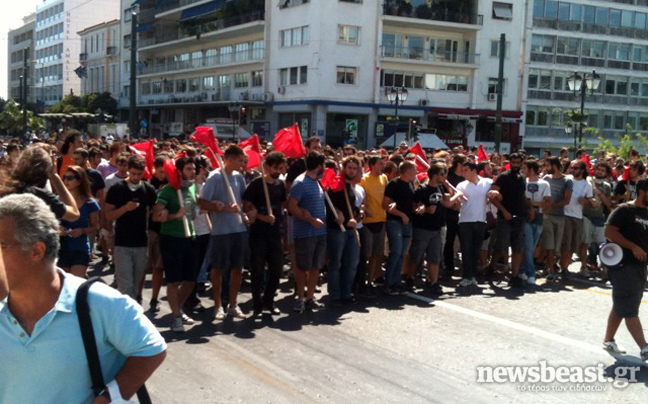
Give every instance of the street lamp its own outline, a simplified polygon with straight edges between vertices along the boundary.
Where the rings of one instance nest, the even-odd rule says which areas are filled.
[[[573,123],[578,123],[578,131],[574,133],[574,153],[576,153],[578,146],[582,141],[582,128],[585,122],[584,107],[587,90],[589,90],[591,96],[599,88],[601,80],[600,76],[594,71],[591,73],[584,74],[584,78],[576,72],[567,79],[568,86],[575,96],[580,95],[581,99],[580,110],[580,121],[576,121],[572,120]]]
[[[393,87],[385,89],[385,93],[390,103],[395,105],[395,109],[396,129],[394,133],[394,151],[396,148],[397,137],[398,121],[398,109],[399,105],[403,105],[407,99],[408,93],[407,89],[404,86],[400,88]]]
[[[233,139],[235,143],[237,143],[238,135],[237,137],[235,118],[234,120],[235,113],[240,112],[241,104],[238,102],[230,102],[228,108],[232,122],[233,132]]]

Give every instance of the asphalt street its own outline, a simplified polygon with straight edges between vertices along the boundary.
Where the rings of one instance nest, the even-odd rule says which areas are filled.
[[[198,321],[183,334],[170,332],[171,317],[167,302],[161,300],[161,311],[155,315],[148,313],[169,344],[168,358],[147,384],[154,403],[480,403],[639,403],[648,400],[648,370],[638,358],[639,350],[622,324],[616,342],[629,353],[613,357],[601,348],[608,313],[611,307],[610,285],[574,276],[564,283],[540,286],[522,291],[510,289],[505,282],[480,285],[469,294],[454,292],[458,278],[444,286],[445,294],[436,300],[420,288],[406,295],[393,297],[379,294],[377,299],[339,308],[326,308],[317,312],[293,313],[290,281],[283,279],[277,305],[283,314],[273,317],[266,315],[259,318],[212,320],[213,302],[207,297],[201,298],[208,311],[192,316]],[[501,367],[540,368],[572,367],[567,381],[535,382],[532,378],[513,380],[509,377],[488,379],[486,371],[505,372]],[[251,312],[249,287],[244,286],[240,301],[244,311]],[[597,371],[596,381],[578,379],[579,371]],[[642,303],[640,316],[647,325],[647,296]],[[143,305],[148,308],[150,290],[146,287]],[[627,382],[614,376],[632,376],[634,380]],[[539,371],[549,378],[547,369]]]

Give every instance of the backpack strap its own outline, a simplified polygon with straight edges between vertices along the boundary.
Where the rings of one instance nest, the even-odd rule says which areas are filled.
[[[78,289],[76,296],[76,308],[85,351],[92,381],[92,387],[95,397],[106,387],[104,380],[98,353],[95,336],[92,324],[88,302],[88,292],[91,285],[97,281],[101,281],[101,277],[94,277],[83,283]]]

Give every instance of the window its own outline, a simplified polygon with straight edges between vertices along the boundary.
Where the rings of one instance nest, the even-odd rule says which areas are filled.
[[[219,75],[218,74],[217,79],[218,88],[230,88],[231,86],[231,80],[229,75]]]
[[[571,55],[578,56],[580,48],[580,39],[576,38],[572,38],[558,37],[557,40],[556,54]]]
[[[336,82],[339,84],[343,84],[352,85],[356,84],[356,80],[357,68],[353,67],[349,67],[337,66],[337,78]]]
[[[500,20],[512,20],[512,11],[513,5],[509,3],[494,2],[492,10],[492,18]]]
[[[488,94],[497,94],[498,92],[498,79],[496,78],[489,78],[488,81]]]
[[[528,84],[528,88],[531,89],[536,89],[538,88],[539,78],[539,71],[535,69],[530,69],[529,73]]]
[[[570,19],[572,21],[581,21],[582,17],[583,9],[583,5],[571,4],[571,8]]]
[[[307,66],[302,66],[300,67],[285,68],[279,70],[279,82],[281,86],[290,85],[303,84],[307,82]]]
[[[281,47],[288,47],[304,45],[308,44],[309,40],[309,26],[304,26],[302,27],[294,28],[280,31]]]
[[[491,40],[490,55],[492,57],[500,58],[499,57],[500,41],[498,40]],[[508,59],[509,57],[510,46],[510,42],[506,40],[505,47],[505,58]]]
[[[645,13],[642,13],[636,12],[635,15],[634,27],[638,29],[645,29],[646,27],[646,22],[647,18]]]
[[[163,89],[164,93],[169,94],[174,92],[174,81],[172,80],[163,79]]]
[[[162,92],[162,81],[152,82],[152,94],[161,94]],[[128,92],[125,85],[124,89],[124,93],[127,94],[128,94]]]
[[[535,35],[535,33],[532,37],[531,51],[533,52],[548,53],[553,54],[555,45],[555,38],[557,37],[545,35]]]
[[[234,87],[237,88],[245,88],[249,87],[249,74],[247,73],[236,73],[234,76]]]
[[[260,71],[253,71],[252,74],[252,87],[259,87],[263,86],[263,71],[259,70]]]
[[[630,44],[624,43],[616,43],[610,42],[608,46],[608,58],[613,60],[628,61],[630,60]]]
[[[596,7],[596,18],[595,23],[601,25],[608,25],[608,9],[604,7]]]
[[[619,27],[621,24],[621,10],[611,9],[609,11],[609,25],[615,27]]]
[[[203,91],[207,91],[214,90],[215,86],[214,85],[214,77],[212,76],[208,76],[210,77],[203,77]]]
[[[604,58],[604,52],[606,45],[605,41],[589,40],[583,39],[582,44],[582,56],[597,58]]]
[[[627,95],[628,91],[628,77],[608,76],[605,81],[605,94],[614,95]]]
[[[633,12],[628,10],[624,10],[623,12],[622,10],[621,22],[621,26],[624,27],[633,27]]]
[[[338,43],[347,44],[357,45],[359,42],[359,37],[360,27],[356,26],[346,25],[338,25]]]
[[[556,1],[551,0],[547,0],[545,4],[545,10],[544,17],[548,19],[555,19],[557,18],[558,8],[558,2]]]
[[[193,79],[189,79],[189,92],[196,92],[200,91],[200,79],[198,78],[191,78]]]
[[[249,43],[245,42],[246,43],[241,43],[236,45],[236,49],[235,58],[236,61],[245,61],[249,59]]]
[[[142,86],[142,94],[145,95],[149,95],[151,92],[151,83],[143,83]]]
[[[570,17],[570,3],[561,2],[559,3],[558,14],[558,19],[567,21]]]
[[[553,89],[556,91],[569,91],[567,80],[573,73],[568,72],[554,71],[554,84]]]
[[[381,86],[386,87],[401,87],[439,91],[451,91],[468,92],[468,77],[451,75],[407,72],[384,71],[381,77]]]

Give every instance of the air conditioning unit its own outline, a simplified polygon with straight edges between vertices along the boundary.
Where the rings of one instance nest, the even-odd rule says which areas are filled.
[[[278,87],[278,93],[281,94],[285,94],[286,88],[285,90],[285,86],[282,86]]]
[[[487,97],[488,99],[488,101],[496,101],[497,99],[497,94],[495,93],[489,93]]]
[[[421,99],[418,104],[420,105],[418,106],[424,107],[428,105],[428,100],[426,99]]]
[[[269,102],[273,101],[274,97],[274,94],[270,92],[266,92],[265,94],[264,92],[264,100],[265,102]]]

